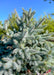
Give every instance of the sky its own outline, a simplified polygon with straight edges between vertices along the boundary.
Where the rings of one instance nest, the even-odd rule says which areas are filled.
[[[54,13],[54,3],[53,1],[50,5],[48,2],[49,0],[45,2],[43,1],[45,0],[0,0],[0,21],[4,22],[7,18],[8,19],[9,14],[10,14],[15,11],[13,10],[16,9],[20,17],[21,15],[22,17],[22,8],[26,9],[24,10],[29,10],[29,8],[32,8],[32,12],[34,9],[36,12],[37,13],[33,16],[36,18],[37,21],[40,17],[41,15],[43,17],[46,13],[46,15],[52,13]]]

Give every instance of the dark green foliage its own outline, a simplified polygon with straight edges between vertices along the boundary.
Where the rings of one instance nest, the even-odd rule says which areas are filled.
[[[54,0],[43,0],[45,1],[49,1],[49,3],[53,2]]]

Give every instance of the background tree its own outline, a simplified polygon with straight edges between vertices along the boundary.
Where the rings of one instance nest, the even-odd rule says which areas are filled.
[[[46,20],[44,21],[42,25],[43,25],[47,24],[47,28],[46,26],[44,30],[46,31],[47,30],[50,32],[54,32],[54,19],[52,19],[52,18],[49,14],[48,17],[46,15]]]
[[[18,26],[16,21],[17,17],[15,12],[11,14],[11,17],[10,14],[8,19],[9,21],[9,27],[8,28],[12,30],[13,30],[14,27],[18,32]]]
[[[50,15],[46,16],[48,15],[45,15],[46,19],[42,24],[42,25],[46,25],[48,26],[44,28],[44,32],[46,32],[47,29],[50,34],[50,32],[54,32],[54,20]],[[42,17],[40,17],[39,22],[42,20]]]
[[[4,34],[5,34],[5,30],[3,28],[4,23],[3,25],[1,20],[0,22],[0,36]]]
[[[53,2],[54,0],[43,0],[45,1],[49,1],[49,3]]]

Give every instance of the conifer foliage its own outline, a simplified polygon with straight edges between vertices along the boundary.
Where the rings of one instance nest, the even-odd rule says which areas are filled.
[[[53,67],[54,63],[54,58],[53,60],[54,56],[53,57],[54,53],[54,44],[49,41],[49,39],[54,39],[50,36],[54,34],[52,32],[51,34],[46,31],[47,32],[43,34],[41,33],[45,30],[42,28],[46,27],[46,25],[42,25],[42,24],[45,20],[45,18],[44,18],[39,22],[34,21],[36,20],[31,21],[31,20],[33,17],[35,13],[35,11],[32,12],[30,8],[29,11],[27,11],[23,9],[23,16],[20,18],[17,14],[16,12],[17,17],[16,21],[19,28],[18,32],[14,33],[14,31],[10,31],[5,35],[9,34],[9,36],[10,36],[9,40],[6,36],[2,41],[0,41],[1,50],[0,51],[0,58],[1,56],[0,63],[0,75],[27,75],[25,74],[30,75],[30,74],[33,75],[31,74],[38,75],[39,75],[39,73],[42,75],[44,73],[48,70],[51,69],[52,73],[52,75],[53,75],[54,65]],[[8,23],[7,25],[7,30],[8,28]],[[12,33],[10,34],[8,33]]]
[[[49,1],[49,3],[50,3],[54,2],[54,0],[43,0],[45,1]]]

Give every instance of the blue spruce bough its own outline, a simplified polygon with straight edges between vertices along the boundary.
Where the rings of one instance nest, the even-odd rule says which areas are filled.
[[[44,27],[48,26],[47,25],[43,25],[42,27],[42,22],[44,22],[45,18],[45,16],[40,22],[36,22],[34,18],[32,22],[31,19],[32,19],[34,14],[35,14],[35,11],[31,12],[31,9],[28,10],[30,11],[27,11],[23,9],[23,16],[20,18],[17,13],[15,9],[15,14],[16,12],[17,17],[16,21],[18,26],[19,26],[19,28],[18,32],[14,32],[14,30],[16,31],[14,28],[12,32],[9,28],[8,30],[9,21],[7,24],[8,24],[6,28],[4,28],[8,31],[6,35],[11,37],[9,38],[5,37],[1,42],[0,40],[0,47],[1,45],[0,54],[0,75],[30,75],[27,71],[29,69],[31,73],[31,75],[35,75],[39,75],[39,73],[42,75],[44,73],[48,70],[51,69],[51,74],[53,75],[54,65],[54,43],[53,43],[50,41],[48,40],[54,39],[54,38],[50,36],[53,35],[54,35],[54,33],[48,33],[46,30],[46,33],[42,33],[44,32]]]

